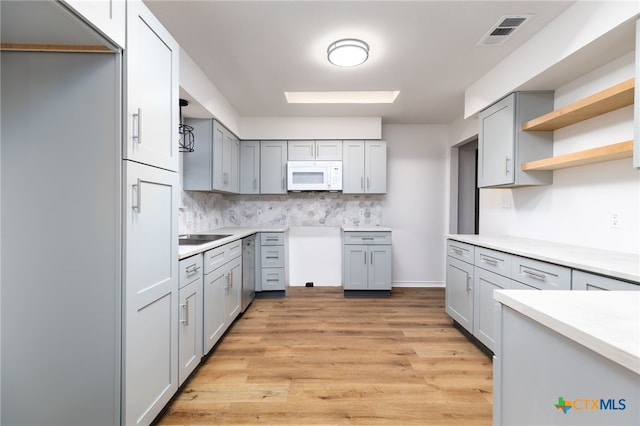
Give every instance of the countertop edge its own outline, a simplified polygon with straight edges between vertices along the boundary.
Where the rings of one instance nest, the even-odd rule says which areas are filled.
[[[541,240],[518,237],[491,237],[467,234],[449,234],[444,238],[453,240],[517,255],[584,271],[607,276],[631,282],[640,286],[640,254],[618,252]],[[615,259],[615,262],[625,266],[612,266],[602,259]]]
[[[257,227],[253,228],[237,227],[227,227],[198,232],[198,234],[231,234],[230,236],[211,242],[193,246],[178,246],[178,260],[182,260],[187,258],[238,240],[253,234],[264,232],[287,232],[290,227]]]

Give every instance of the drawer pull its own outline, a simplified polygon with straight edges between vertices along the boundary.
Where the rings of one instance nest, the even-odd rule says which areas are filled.
[[[498,262],[499,261],[493,258],[482,256],[482,261],[491,265],[496,266],[497,266]]]
[[[455,253],[462,256],[463,252],[462,250],[455,247],[451,247],[451,250]]]
[[[266,256],[266,259],[279,259],[279,256]]]
[[[361,237],[362,240],[374,240],[374,237]]]
[[[192,264],[187,267],[185,271],[188,277],[198,272],[201,268],[195,264]]]
[[[276,278],[272,279],[268,279],[265,281],[270,282],[277,282],[280,280]]]
[[[526,269],[523,269],[523,273],[527,274],[529,277],[544,281],[546,280],[546,275],[541,273],[537,273]]]

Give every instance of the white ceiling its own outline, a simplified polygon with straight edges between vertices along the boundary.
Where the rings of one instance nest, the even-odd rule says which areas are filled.
[[[238,112],[242,116],[381,116],[384,124],[447,124],[463,115],[465,89],[476,81],[571,5],[574,1],[269,1],[227,1],[145,0],[146,4]],[[329,91],[333,90],[399,90],[400,94],[393,105],[287,105],[283,91]],[[341,38],[360,38],[370,44],[370,58],[364,65],[352,68],[337,68],[326,61],[326,49],[330,43]],[[535,15],[500,46],[477,46],[478,42],[503,15],[530,14]]]

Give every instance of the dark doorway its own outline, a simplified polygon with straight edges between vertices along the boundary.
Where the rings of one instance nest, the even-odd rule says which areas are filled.
[[[479,224],[479,190],[477,186],[478,141],[476,137],[458,148],[458,234],[478,234]]]

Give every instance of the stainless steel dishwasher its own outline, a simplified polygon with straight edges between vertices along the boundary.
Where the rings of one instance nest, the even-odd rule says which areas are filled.
[[[241,300],[242,310],[243,313],[255,297],[255,282],[256,276],[255,272],[256,262],[255,256],[256,250],[256,234],[249,236],[242,239],[242,296]]]

